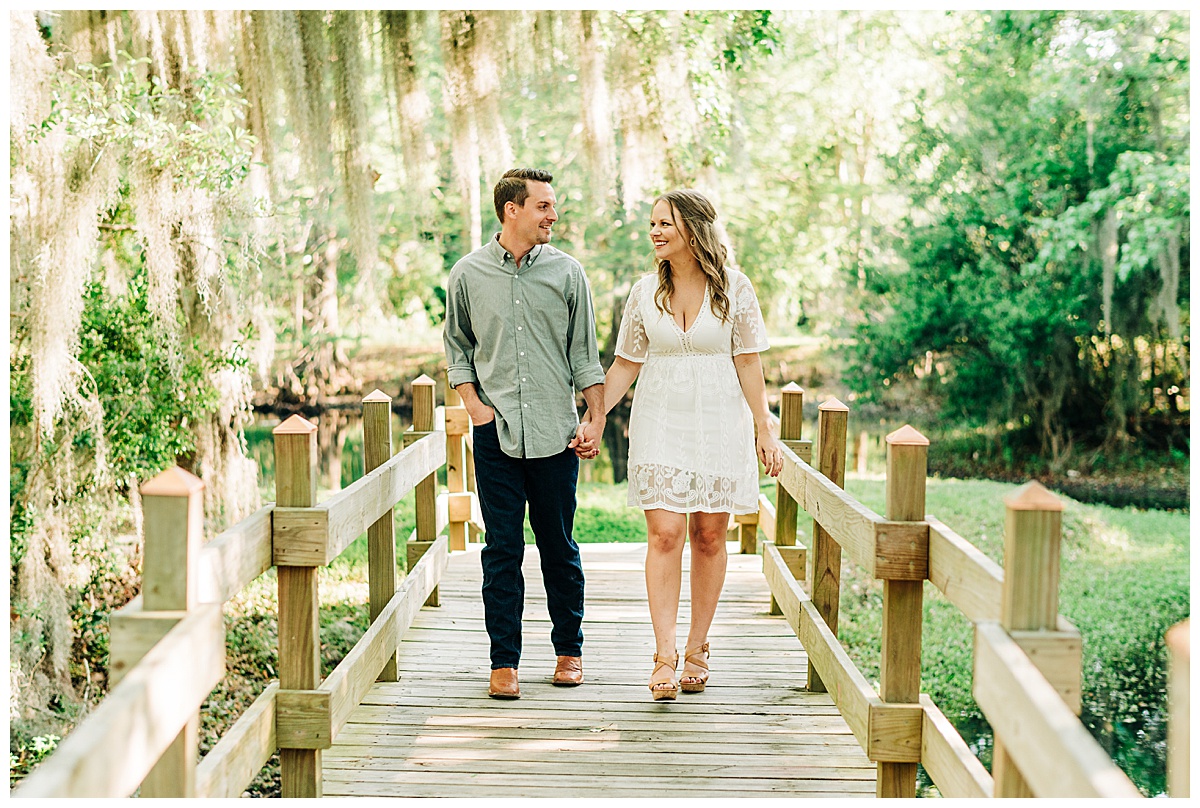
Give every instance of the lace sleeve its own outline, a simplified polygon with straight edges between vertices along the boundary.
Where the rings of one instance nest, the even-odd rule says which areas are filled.
[[[644,284],[638,282],[633,285],[628,296],[622,317],[616,347],[616,355],[634,362],[643,363],[647,359],[649,346],[642,314],[641,295]]]
[[[733,307],[734,319],[732,333],[732,355],[765,351],[769,347],[765,325],[757,298],[750,280],[743,274],[737,272],[733,285]]]

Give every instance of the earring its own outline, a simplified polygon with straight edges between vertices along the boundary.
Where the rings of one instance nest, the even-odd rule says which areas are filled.
[[[690,246],[695,247],[696,245],[696,240],[694,236],[690,239],[689,245],[690,243]]]

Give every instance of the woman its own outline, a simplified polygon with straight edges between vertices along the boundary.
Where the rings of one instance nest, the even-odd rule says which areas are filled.
[[[708,679],[709,631],[726,573],[726,534],[730,515],[757,512],[759,491],[756,454],[772,477],[782,469],[782,450],[772,431],[759,352],[767,347],[765,327],[750,280],[738,270],[725,267],[726,249],[719,243],[714,227],[716,210],[702,194],[685,188],[658,197],[653,204],[650,233],[658,273],[639,279],[631,289],[620,326],[615,359],[605,378],[605,413],[611,410],[641,373],[632,406],[629,434],[629,505],[645,509],[648,541],[645,583],[657,646],[649,686],[655,700],[676,698],[677,691],[702,692]],[[691,622],[679,680],[676,629],[685,536],[691,540]],[[588,458],[598,450],[593,444],[580,444],[577,452]]]

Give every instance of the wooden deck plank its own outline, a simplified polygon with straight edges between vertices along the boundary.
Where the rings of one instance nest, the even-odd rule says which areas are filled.
[[[714,797],[760,796],[863,797],[875,794],[876,767],[864,755],[828,695],[804,691],[808,657],[783,619],[768,615],[769,597],[759,557],[731,554],[725,589],[710,635],[713,674],[704,694],[681,694],[676,702],[653,702],[645,683],[652,665],[653,635],[646,606],[643,573],[644,543],[582,546],[587,592],[584,651],[585,685],[560,689],[549,684],[555,660],[536,550],[529,546],[525,563],[526,595],[520,701],[498,701],[487,697],[488,641],[483,620],[478,544],[453,555],[440,587],[442,606],[422,609],[401,644],[398,657],[399,682],[376,684],[324,755],[325,796],[572,797]],[[688,576],[686,555],[678,636],[686,638]]]
[[[405,758],[410,761],[459,760],[520,761],[543,760],[547,750],[586,752],[588,765],[643,764],[648,753],[667,752],[673,754],[672,761],[692,765],[729,766],[731,758],[746,754],[757,755],[761,763],[765,753],[781,754],[792,750],[789,744],[777,744],[769,750],[759,747],[752,751],[726,750],[723,745],[698,746],[690,742],[661,742],[636,749],[594,749],[595,743],[582,742],[565,749],[556,740],[544,744],[515,748],[482,747],[477,744],[444,745],[398,746],[386,744],[344,744],[328,752],[331,768],[355,768],[365,760],[375,761],[390,758]],[[857,755],[837,754],[835,749],[822,754],[804,753],[822,766],[874,770],[874,766]]]
[[[562,744],[564,750],[574,749],[582,745],[592,749],[634,744],[639,749],[655,744],[686,743],[698,748],[706,745],[716,745],[733,753],[734,747],[748,754],[757,754],[767,748],[787,747],[800,753],[827,754],[835,750],[840,754],[856,754],[860,751],[854,735],[774,735],[722,732],[718,739],[710,733],[699,738],[690,729],[667,732],[657,729],[635,729],[617,734],[610,730],[578,729],[574,732],[522,727],[400,726],[362,725],[345,730],[334,744],[334,751],[341,745],[398,745],[409,743],[420,745],[456,745],[464,738],[477,742],[484,739],[493,739],[495,748],[514,748],[535,743],[546,748],[558,748],[553,744]]]
[[[559,761],[535,760],[521,758],[497,760],[471,759],[452,759],[422,756],[415,759],[380,756],[354,760],[341,758],[327,766],[328,770],[363,773],[363,781],[377,775],[390,780],[393,773],[498,774],[521,774],[526,776],[587,777],[605,778],[612,770],[612,763],[570,760],[574,755]],[[697,763],[670,757],[654,768],[654,776],[663,779],[704,779],[713,778],[747,780],[859,780],[875,782],[875,767],[843,767],[804,765],[783,766],[760,759],[759,765],[751,765],[739,760]],[[644,770],[652,756],[645,755],[633,765]]]
[[[702,796],[717,797],[756,796],[812,796],[811,792],[823,792],[831,795],[854,796],[874,795],[874,777],[870,780],[763,780],[748,778],[677,778],[650,775],[600,776],[567,775],[544,777],[541,796],[546,796],[545,787],[553,785],[559,797],[611,796],[614,789],[639,792],[636,796],[657,795],[667,799],[674,798],[681,789],[688,789]],[[532,795],[527,783],[532,779],[528,773],[494,774],[456,774],[431,771],[406,772],[329,770],[325,783],[325,796],[348,796],[355,791],[339,792],[343,784],[359,787],[358,793],[372,793],[383,796],[415,796],[423,791],[426,795],[447,796],[463,796],[464,787],[485,785],[491,789],[490,796],[514,797]],[[372,783],[387,787],[373,792],[361,788]]]
[[[671,709],[684,714],[716,712],[743,714],[749,706],[757,713],[789,715],[811,714],[816,715],[839,715],[835,706],[812,701],[801,701],[786,698],[789,694],[785,692],[778,695],[775,701],[740,699],[718,699],[718,693],[712,693],[713,698],[697,699],[691,697],[678,699]],[[541,707],[577,712],[580,706],[596,698],[603,700],[607,711],[641,713],[645,712],[646,694],[629,688],[611,688],[603,691],[598,687],[586,698],[572,698],[568,695],[559,696],[558,689],[543,694]],[[469,710],[495,705],[483,703],[486,696],[406,696],[388,693],[369,696],[363,703],[371,706],[401,708],[409,710],[430,707]]]
[[[874,784],[854,782],[842,791],[824,791],[820,789],[828,786],[828,781],[816,781],[808,791],[806,781],[796,781],[800,786],[789,790],[763,791],[734,788],[731,794],[723,789],[719,791],[705,787],[684,787],[676,783],[665,784],[660,781],[649,786],[617,787],[603,787],[604,798],[646,798],[647,794],[661,794],[668,788],[670,799],[752,796],[756,798],[801,796],[812,799],[852,798],[861,799],[874,797]],[[404,795],[411,797],[442,797],[448,794],[461,798],[489,798],[512,795],[512,783],[482,784],[469,780],[448,784],[438,781],[427,783],[405,782]],[[550,798],[581,798],[594,797],[601,789],[556,781],[546,785],[523,784],[519,790],[520,796]],[[395,797],[398,790],[396,785],[389,783],[359,783],[351,781],[336,783],[338,797]]]

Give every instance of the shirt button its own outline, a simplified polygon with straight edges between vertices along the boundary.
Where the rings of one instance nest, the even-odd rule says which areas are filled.
[[[523,404],[524,409],[525,408],[528,408],[529,405],[527,404]]]
[[[520,356],[524,356],[526,354],[523,352],[524,351],[520,352],[519,353]]]
[[[519,331],[523,330],[523,327],[519,325],[517,330]]]
[[[520,304],[520,300],[516,300],[514,301],[516,304]]]
[[[521,378],[522,382],[525,382],[526,380],[526,378],[524,377]]]

